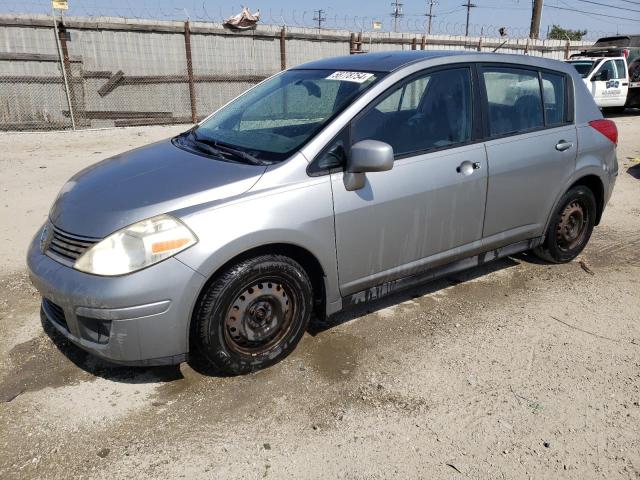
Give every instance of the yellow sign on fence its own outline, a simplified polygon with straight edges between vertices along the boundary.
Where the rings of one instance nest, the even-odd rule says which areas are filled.
[[[55,9],[64,10],[68,10],[68,0],[52,0],[52,8]]]

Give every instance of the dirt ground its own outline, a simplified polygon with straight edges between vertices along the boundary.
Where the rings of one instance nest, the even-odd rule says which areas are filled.
[[[581,261],[559,266],[542,264],[522,255],[451,277],[338,316],[330,328],[312,330],[287,360],[265,371],[238,378],[218,378],[200,374],[185,364],[178,367],[137,369],[110,366],[79,351],[40,324],[38,298],[25,273],[24,258],[28,241],[44,219],[59,188],[72,173],[102,158],[173,134],[185,127],[155,127],[86,132],[0,135],[0,440],[0,478],[107,478],[190,478],[333,478],[356,479],[408,478],[539,479],[640,478],[640,115],[616,117],[621,133],[619,153],[620,174],[612,200]]]

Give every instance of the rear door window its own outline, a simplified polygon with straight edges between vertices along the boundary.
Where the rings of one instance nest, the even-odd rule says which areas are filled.
[[[487,67],[482,70],[487,97],[490,134],[496,136],[519,133],[544,127],[544,112],[539,79],[537,71],[513,68],[495,67]]]

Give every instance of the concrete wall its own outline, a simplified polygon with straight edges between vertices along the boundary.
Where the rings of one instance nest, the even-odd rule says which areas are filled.
[[[98,21],[90,18],[70,17],[64,19],[66,45],[71,67],[68,72],[78,128],[109,126],[150,122],[161,123],[190,121],[191,117],[191,99],[188,82],[184,22],[146,21],[117,18],[102,18]],[[0,130],[62,128],[70,128],[68,108],[51,16],[43,15],[0,15]],[[281,70],[280,26],[262,25],[253,31],[239,33],[226,31],[220,24],[192,22],[190,26],[194,82],[194,99],[198,118],[206,115],[259,80]],[[321,30],[306,28],[287,28],[285,45],[287,67],[325,57],[349,54],[351,47],[351,32],[343,30]],[[531,41],[524,39],[510,39],[503,45],[502,39],[433,35],[426,38],[426,49],[475,50],[491,51],[498,45],[504,53],[525,53],[559,59],[565,58],[567,43],[560,41]],[[366,32],[361,37],[361,51],[411,50],[414,40],[417,50],[421,48],[422,35]],[[97,92],[120,70],[124,75],[115,88],[102,96]],[[571,53],[578,51],[587,43],[574,42],[568,47]],[[38,58],[28,58],[27,54],[39,54]]]

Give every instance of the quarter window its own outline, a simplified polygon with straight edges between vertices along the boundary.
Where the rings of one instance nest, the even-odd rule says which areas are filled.
[[[349,135],[349,127],[342,130],[322,151],[315,159],[309,167],[308,172],[312,176],[324,174],[336,168],[343,168],[346,164],[349,145],[348,139]]]
[[[488,68],[483,71],[483,76],[487,94],[490,132],[493,136],[514,133],[540,128],[544,126],[544,118],[539,78],[537,72],[533,71],[511,68]]]
[[[353,143],[367,139],[379,140],[392,145],[396,156],[408,154],[465,143],[471,140],[472,124],[472,94],[470,70],[466,67],[435,72],[418,77],[400,86],[372,105],[367,112],[355,121],[352,132]]]

